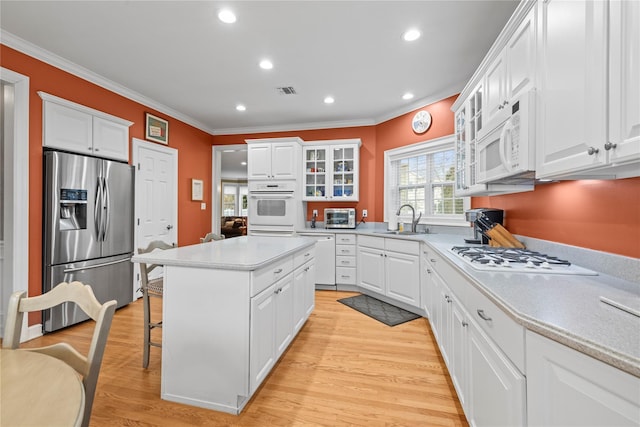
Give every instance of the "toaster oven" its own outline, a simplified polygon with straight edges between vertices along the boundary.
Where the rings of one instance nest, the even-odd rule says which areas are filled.
[[[340,228],[352,229],[356,228],[356,208],[326,208],[324,211],[324,218],[325,228],[330,229],[342,229]]]

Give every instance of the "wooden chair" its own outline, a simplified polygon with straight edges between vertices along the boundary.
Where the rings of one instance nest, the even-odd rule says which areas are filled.
[[[143,368],[147,369],[149,362],[150,346],[161,347],[161,343],[152,341],[151,336],[151,330],[162,327],[162,320],[155,322],[151,320],[150,305],[150,297],[156,297],[161,298],[163,295],[163,278],[159,277],[150,279],[149,274],[155,269],[163,266],[156,264],[139,263],[140,268],[141,286],[141,290],[143,298],[144,322]],[[147,253],[156,250],[163,250],[173,248],[173,246],[162,241],[152,241],[146,248],[137,250],[139,254]]]
[[[116,307],[117,302],[112,300],[102,304],[97,300],[90,286],[76,281],[71,283],[63,282],[54,287],[51,291],[39,296],[27,297],[27,291],[19,291],[12,294],[9,300],[3,343],[3,348],[17,349],[19,345],[24,313],[28,312],[39,311],[53,307],[65,302],[73,302],[91,318],[95,321],[94,331],[87,356],[80,353],[68,343],[59,343],[49,346],[37,348],[26,348],[22,350],[42,353],[59,359],[70,365],[82,376],[85,393],[85,406],[82,426],[88,426],[90,419],[97,382],[108,335]]]
[[[223,234],[207,233],[204,238],[200,238],[201,243],[204,243],[212,241],[221,240],[225,239],[225,237]]]

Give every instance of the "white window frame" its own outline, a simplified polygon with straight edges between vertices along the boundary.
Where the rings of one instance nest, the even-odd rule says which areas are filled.
[[[394,218],[397,210],[398,206],[390,206],[394,198],[391,193],[396,189],[391,187],[392,180],[389,174],[391,170],[391,162],[403,159],[450,149],[455,150],[455,134],[447,136],[417,143],[385,151],[384,156],[384,221],[388,223],[390,218]],[[440,216],[426,215],[424,212],[418,224],[453,226],[461,226],[468,227],[469,223],[464,219],[464,214],[445,216]],[[407,223],[411,222],[410,209],[403,209],[400,216],[397,219],[398,222]],[[462,197],[464,210],[470,209],[470,197]],[[416,218],[420,213],[416,212]]]
[[[248,206],[243,215],[242,204],[242,195],[248,197],[248,181],[242,181],[222,180],[221,185],[221,216],[248,216]],[[235,193],[234,210],[236,213],[232,215],[226,215],[224,212],[224,195],[225,197],[224,188],[226,187],[232,187],[235,189]]]

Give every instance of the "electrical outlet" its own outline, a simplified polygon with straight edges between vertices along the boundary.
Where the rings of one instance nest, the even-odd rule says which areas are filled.
[[[312,211],[312,215],[317,217],[318,215],[318,211],[319,210],[315,209]]]
[[[362,217],[365,218],[368,216],[368,212],[367,209],[363,209],[362,213]]]

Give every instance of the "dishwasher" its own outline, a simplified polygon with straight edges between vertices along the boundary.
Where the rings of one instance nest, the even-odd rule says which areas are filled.
[[[327,290],[336,290],[335,269],[336,271],[335,256],[335,234],[299,233],[301,235],[308,238],[316,240],[315,252],[316,274],[316,289]]]

